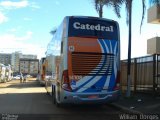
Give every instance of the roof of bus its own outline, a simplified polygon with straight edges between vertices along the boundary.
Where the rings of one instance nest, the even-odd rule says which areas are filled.
[[[67,16],[64,18],[86,18],[95,19],[99,19],[103,20],[112,21],[116,22],[116,21],[111,19],[103,18],[92,16]]]

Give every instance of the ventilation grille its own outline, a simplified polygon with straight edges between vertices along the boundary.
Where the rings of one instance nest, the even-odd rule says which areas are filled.
[[[72,70],[74,75],[81,75],[85,76],[85,75],[89,76],[96,75],[98,76],[103,75],[111,75],[112,73],[114,61],[114,56],[113,54],[101,53],[95,53],[73,52],[72,55]]]

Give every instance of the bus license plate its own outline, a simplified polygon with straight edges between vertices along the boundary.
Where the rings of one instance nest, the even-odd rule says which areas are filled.
[[[98,98],[98,95],[91,95],[87,97],[90,99],[94,99]]]

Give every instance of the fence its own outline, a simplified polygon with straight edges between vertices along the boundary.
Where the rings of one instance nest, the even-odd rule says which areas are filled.
[[[136,93],[137,92],[143,92],[155,94],[159,94],[160,92],[160,71],[159,73],[160,67],[160,55],[156,54],[154,55],[152,55],[143,57],[135,58],[131,59],[131,83],[130,87],[132,92]],[[127,60],[122,60],[121,63],[121,84],[122,92],[125,92],[127,88]]]

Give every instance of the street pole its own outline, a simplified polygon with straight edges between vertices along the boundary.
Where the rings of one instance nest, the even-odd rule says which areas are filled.
[[[131,85],[131,73],[130,75],[131,67],[131,40],[132,26],[132,0],[130,0],[129,5],[129,33],[128,48],[128,58],[127,73],[127,92],[126,96],[129,97],[130,97],[131,93],[130,87]]]

